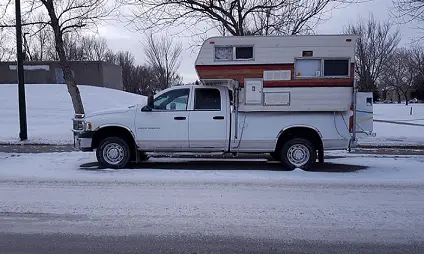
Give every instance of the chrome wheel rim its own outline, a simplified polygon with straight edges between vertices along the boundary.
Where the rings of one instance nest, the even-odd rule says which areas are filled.
[[[301,144],[295,144],[290,147],[287,154],[287,157],[290,163],[297,167],[300,167],[304,165],[308,162],[310,158],[310,154],[309,150],[305,145]]]
[[[109,164],[113,165],[117,165],[123,161],[125,153],[124,150],[124,148],[120,145],[116,143],[109,143],[111,144],[107,144],[103,150],[103,157],[105,161]]]

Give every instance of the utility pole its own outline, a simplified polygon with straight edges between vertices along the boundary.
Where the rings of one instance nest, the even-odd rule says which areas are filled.
[[[16,32],[17,54],[17,67],[18,87],[19,107],[20,127],[20,131],[19,136],[21,141],[28,139],[27,132],[27,127],[26,108],[25,95],[24,72],[23,64],[22,41],[22,32],[21,15],[21,11],[20,0],[15,0],[16,18]]]

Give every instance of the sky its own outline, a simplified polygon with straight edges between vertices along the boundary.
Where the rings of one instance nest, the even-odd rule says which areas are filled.
[[[327,14],[327,20],[317,27],[316,34],[330,34],[341,33],[346,26],[350,23],[355,23],[361,18],[366,20],[370,14],[373,14],[377,20],[384,21],[389,19],[396,23],[391,14],[392,0],[373,0],[365,3],[352,4],[346,7],[333,9]],[[114,50],[119,50],[130,51],[135,57],[137,64],[145,64],[145,57],[141,45],[145,38],[145,34],[133,30],[120,23],[109,23],[99,27],[99,34],[106,39],[110,48]],[[194,66],[194,63],[197,56],[198,47],[193,47],[198,41],[182,29],[179,30],[174,28],[174,29],[162,31],[159,35],[164,35],[171,34],[175,42],[180,42],[183,47],[183,51],[181,55],[181,64],[178,71],[183,78],[183,82],[187,83],[195,81],[197,77]],[[424,32],[418,30],[410,24],[397,24],[396,26],[400,29],[402,38],[401,45],[407,45],[411,40],[415,40],[422,36]],[[212,36],[217,34],[210,33],[208,36]]]

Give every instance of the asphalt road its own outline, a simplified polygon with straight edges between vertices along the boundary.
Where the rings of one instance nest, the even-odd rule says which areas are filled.
[[[231,237],[204,237],[195,235],[193,236],[160,236],[142,235],[120,236],[94,236],[53,234],[49,235],[35,234],[31,235],[13,234],[0,234],[0,253],[71,253],[75,254],[84,253],[184,253],[269,253],[356,253],[360,253],[364,254],[369,253],[421,253],[424,248],[423,243],[399,244],[365,243],[360,244],[352,242],[329,243],[325,241],[310,241],[262,240]]]
[[[394,183],[374,183],[312,182],[289,179],[283,182],[270,184],[236,180],[223,182],[190,181],[186,182],[180,180],[132,182],[118,181],[68,181],[64,179],[44,180],[40,178],[30,180],[20,179],[0,179],[0,253],[7,253],[174,253],[389,253],[422,253],[424,249],[424,184]]]

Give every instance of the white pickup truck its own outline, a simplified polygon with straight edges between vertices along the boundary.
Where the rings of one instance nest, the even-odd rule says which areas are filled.
[[[255,153],[270,154],[276,160],[282,161],[282,169],[311,169],[315,161],[324,162],[324,150],[339,150],[348,148],[352,143],[351,122],[352,111],[336,112],[243,112],[238,110],[238,89],[225,86],[211,86],[203,85],[191,85],[175,86],[148,97],[147,104],[135,105],[122,109],[99,112],[89,115],[76,115],[73,121],[73,129],[75,140],[75,145],[82,151],[96,151],[98,161],[103,167],[114,168],[126,168],[132,160],[139,162],[147,159],[146,153],[174,153],[187,152],[195,154]]]

